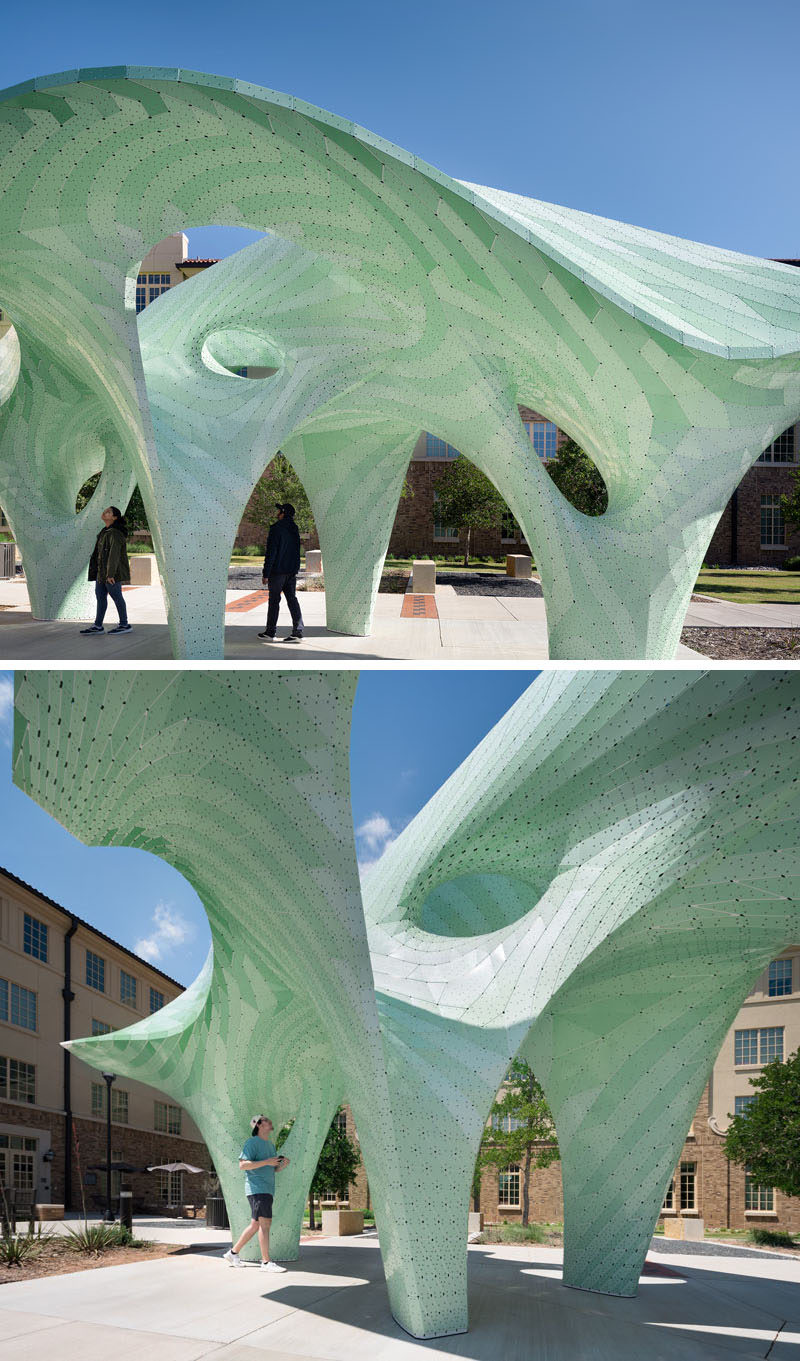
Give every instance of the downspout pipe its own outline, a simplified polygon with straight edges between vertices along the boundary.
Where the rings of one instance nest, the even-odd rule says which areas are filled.
[[[69,1050],[63,1049],[63,1097],[64,1119],[64,1201],[66,1210],[72,1208],[72,1119],[71,1096],[71,1055]],[[63,1038],[66,1042],[71,1039],[71,1004],[74,999],[71,983],[71,942],[80,924],[71,916],[69,929],[65,932],[64,943],[64,986],[62,990],[63,1004]]]

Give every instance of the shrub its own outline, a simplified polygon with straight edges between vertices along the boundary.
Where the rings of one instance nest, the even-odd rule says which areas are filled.
[[[481,1233],[479,1241],[483,1243],[504,1243],[511,1244],[532,1242],[537,1243],[546,1243],[548,1239],[548,1231],[543,1225],[535,1223],[524,1226],[520,1224],[504,1221],[499,1224],[487,1226]]]
[[[24,1234],[3,1234],[0,1238],[0,1266],[20,1266],[28,1259],[35,1259],[43,1248],[50,1235],[39,1232],[35,1233],[30,1229]]]
[[[249,544],[243,551],[246,556],[251,557],[260,557],[263,552],[263,548],[256,544]]]
[[[66,1234],[69,1247],[74,1251],[98,1256],[111,1248],[140,1245],[126,1227],[120,1224],[98,1223],[89,1224],[85,1222],[77,1229],[69,1229]]]
[[[794,555],[784,560],[783,566],[783,570],[790,571],[796,571],[800,572],[800,555]]]
[[[777,1231],[764,1228],[751,1228],[749,1235],[751,1241],[756,1244],[764,1246],[791,1247],[797,1246],[791,1234],[784,1231]]]

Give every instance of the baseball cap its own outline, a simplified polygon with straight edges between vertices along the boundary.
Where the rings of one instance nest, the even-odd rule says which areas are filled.
[[[293,517],[295,516],[295,507],[290,503],[276,503],[277,509]]]
[[[262,1115],[256,1115],[252,1117],[250,1122],[251,1126],[251,1131],[255,1132],[257,1128],[262,1120],[269,1120],[269,1117]]]

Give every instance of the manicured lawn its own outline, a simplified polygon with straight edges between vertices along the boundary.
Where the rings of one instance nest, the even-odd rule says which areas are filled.
[[[700,593],[742,603],[757,603],[800,604],[800,572],[749,572],[745,570],[732,572],[719,569],[703,569],[698,578],[695,590]]]

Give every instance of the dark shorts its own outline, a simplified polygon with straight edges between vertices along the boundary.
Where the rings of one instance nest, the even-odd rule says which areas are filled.
[[[251,1210],[253,1221],[261,1218],[272,1219],[273,1194],[268,1193],[249,1194],[247,1197]]]

